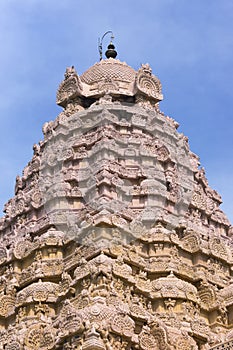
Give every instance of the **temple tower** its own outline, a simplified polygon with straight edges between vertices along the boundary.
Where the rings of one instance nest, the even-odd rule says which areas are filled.
[[[220,208],[221,198],[217,192],[209,187],[204,169],[200,167],[198,156],[190,151],[187,137],[177,131],[178,122],[160,112],[159,103],[163,98],[160,80],[153,75],[149,64],[143,64],[137,71],[117,59],[114,46],[111,42],[106,53],[107,58],[95,64],[80,76],[72,66],[66,69],[65,76],[57,91],[57,102],[63,109],[56,119],[43,125],[44,140],[33,146],[34,155],[20,176],[16,177],[15,196],[5,204],[5,214],[0,223],[0,349],[16,350],[57,349],[104,350],[186,350],[233,349],[233,287],[232,273],[233,261],[232,228],[226,216]]]

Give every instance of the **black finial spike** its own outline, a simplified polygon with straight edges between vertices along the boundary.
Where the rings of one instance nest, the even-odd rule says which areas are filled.
[[[106,57],[109,58],[116,58],[117,54],[117,50],[116,52],[115,47],[111,41],[110,44],[109,43],[108,48],[106,52],[105,53]]]

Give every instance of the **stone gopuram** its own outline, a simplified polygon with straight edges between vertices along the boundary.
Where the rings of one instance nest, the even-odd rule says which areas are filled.
[[[184,350],[233,349],[233,280],[232,276],[233,260],[232,228],[226,216],[220,208],[221,196],[209,186],[204,169],[200,167],[199,158],[190,150],[187,137],[177,131],[178,123],[160,111],[159,102],[163,99],[160,80],[153,75],[149,64],[143,64],[137,71],[115,58],[116,53],[111,43],[107,52],[107,58],[95,64],[80,76],[73,67],[66,68],[65,77],[57,90],[57,103],[64,108],[56,119],[43,125],[44,139],[33,146],[33,157],[16,181],[14,197],[7,202],[4,209],[5,215],[0,222],[0,349],[10,350],[65,349],[94,350]]]

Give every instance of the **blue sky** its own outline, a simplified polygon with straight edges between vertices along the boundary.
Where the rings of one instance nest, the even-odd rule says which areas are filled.
[[[0,115],[1,127],[0,150],[0,208],[12,196],[16,177],[31,158],[32,154],[32,145],[42,139],[41,126],[47,121],[54,119],[61,110],[55,103],[56,90],[67,67],[74,64],[79,74],[99,60],[97,45],[98,37],[103,35],[105,31],[112,30],[115,35],[115,42],[119,59],[138,69],[141,63],[150,63],[154,73],[160,78],[163,88],[164,100],[160,106],[165,113],[177,120],[180,124],[179,130],[189,137],[191,150],[200,156],[201,165],[205,167],[210,186],[221,194],[224,202],[222,208],[233,223],[233,164],[232,160],[233,140],[233,91],[232,87],[233,67],[233,0],[227,0],[139,0],[114,0],[89,1],[75,0],[0,0],[0,43],[1,47],[0,64]],[[108,45],[108,37],[103,45]]]

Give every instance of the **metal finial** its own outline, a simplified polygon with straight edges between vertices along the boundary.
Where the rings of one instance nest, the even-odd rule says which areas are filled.
[[[104,38],[107,34],[111,33],[111,41],[108,47],[108,51],[107,49],[106,54],[107,58],[108,58],[111,57],[115,58],[117,54],[118,53],[114,50],[115,48],[113,44],[112,43],[113,38],[114,40],[114,36],[112,31],[108,31],[106,32],[105,32],[101,39],[99,37],[98,42],[98,47],[100,56],[100,60],[102,60],[103,56],[102,58],[103,53],[102,44]],[[109,57],[107,56],[107,52],[110,50],[111,50],[110,55]]]
[[[106,57],[109,58],[115,58],[117,55],[117,51],[116,53],[115,47],[111,41],[110,44],[109,43],[108,48],[106,52],[105,53]]]

